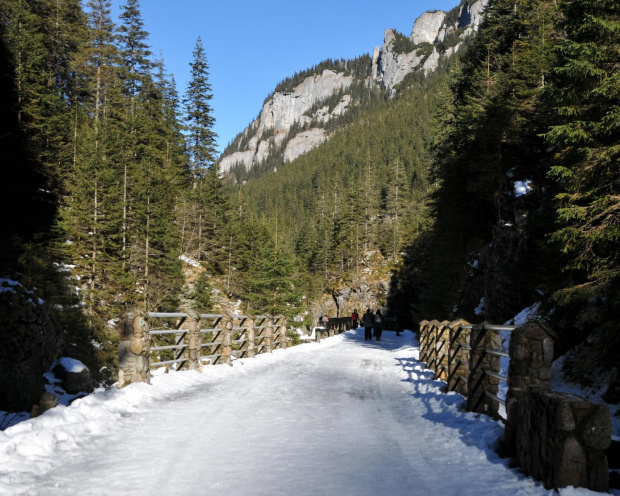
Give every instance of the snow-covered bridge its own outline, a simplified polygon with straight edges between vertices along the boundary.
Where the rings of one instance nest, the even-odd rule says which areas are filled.
[[[502,425],[485,416],[461,411],[463,400],[457,393],[441,393],[442,384],[418,360],[419,349],[412,332],[399,336],[389,332],[381,342],[364,342],[363,330],[359,330],[250,359],[237,359],[232,366],[207,367],[202,374],[192,371],[163,374],[153,378],[152,385],[134,384],[124,389],[101,391],[0,433],[0,494],[59,494],[100,495],[121,494],[179,495],[197,494],[248,495],[524,495],[555,494],[507,465],[507,461],[499,458],[493,449],[503,433]]]

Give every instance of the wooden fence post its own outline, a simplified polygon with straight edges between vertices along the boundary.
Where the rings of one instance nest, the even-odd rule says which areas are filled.
[[[427,367],[431,370],[436,371],[437,354],[438,332],[438,327],[442,324],[438,321],[432,321],[432,326],[430,335],[429,346],[428,358]]]
[[[280,348],[282,349],[286,349],[287,347],[287,333],[286,320],[283,316],[282,318],[283,322],[279,327],[280,339]]]
[[[250,359],[255,356],[255,337],[254,320],[251,316],[246,320],[247,334],[247,355]]]
[[[456,391],[466,398],[468,395],[467,384],[470,373],[469,367],[470,329],[463,328],[470,324],[463,319],[459,319],[448,324],[450,340],[448,366],[448,391]]]
[[[265,353],[271,353],[273,348],[272,349],[273,343],[273,317],[267,317],[265,333]]]
[[[225,317],[222,322],[222,343],[221,360],[219,363],[225,364],[232,365],[231,361],[232,341],[232,335],[233,321],[229,317]]]
[[[428,337],[430,323],[426,320],[424,320],[419,323],[419,361],[426,362],[427,357],[426,357]]]
[[[448,322],[444,321],[435,327],[435,357],[434,361],[435,379],[447,380],[448,376],[448,363],[449,335]]]
[[[431,363],[433,359],[433,355],[435,344],[435,332],[434,327],[440,323],[436,320],[431,320],[433,321],[428,322],[426,329],[427,329],[426,333],[425,346],[424,359],[421,361],[424,361],[429,369],[431,368]]]
[[[499,332],[484,329],[486,322],[474,326],[471,331],[470,338],[471,349],[470,353],[468,389],[467,407],[469,411],[484,413],[494,418],[498,418],[499,402],[488,396],[487,392],[496,396],[499,389],[499,379],[486,373],[488,372],[498,375],[501,369],[499,357],[487,354],[486,349],[498,351],[501,349],[501,337]]]
[[[121,388],[128,384],[139,382],[144,382],[149,383],[150,347],[150,336],[148,333],[148,324],[146,320],[146,314],[141,310],[136,307],[132,307],[126,311],[122,315],[117,326],[120,338],[119,353],[119,377],[117,387]]]
[[[185,343],[187,346],[182,355],[188,360],[183,365],[182,369],[187,370],[195,370],[202,371],[202,366],[200,362],[201,338],[199,330],[200,314],[194,310],[188,310],[188,316],[185,322],[187,328],[185,336]]]

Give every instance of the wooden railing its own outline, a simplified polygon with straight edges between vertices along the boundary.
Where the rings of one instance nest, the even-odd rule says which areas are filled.
[[[341,318],[335,317],[330,319],[322,326],[314,327],[315,341],[320,342],[322,338],[327,337],[331,337],[346,331],[351,328],[352,321],[351,317],[345,317]]]
[[[121,342],[119,348],[119,387],[132,382],[149,382],[151,369],[164,366],[168,368],[173,366],[178,370],[200,370],[205,364],[230,364],[235,358],[245,358],[287,347],[288,341],[286,334],[286,318],[279,316],[261,316],[187,313],[183,312],[169,313],[154,312],[144,313],[137,309],[131,309],[124,313],[119,322],[119,331]]]
[[[468,410],[487,414],[495,418],[499,417],[499,404],[505,404],[505,399],[498,396],[500,381],[507,381],[507,376],[502,374],[500,359],[509,355],[501,349],[501,331],[512,332],[517,326],[503,326],[484,323],[473,325],[463,320],[459,320],[452,322],[424,321],[420,322],[420,360],[426,363],[429,369],[434,371],[436,379],[446,380],[448,391],[457,391],[468,400]]]
[[[433,371],[435,379],[445,380],[447,391],[457,391],[466,398],[468,410],[487,414],[497,419],[500,403],[506,406],[504,450],[526,474],[543,481],[547,487],[556,489],[570,485],[605,492],[608,484],[606,450],[611,444],[611,423],[609,410],[606,405],[594,403],[574,395],[551,391],[554,332],[536,320],[518,327],[485,323],[473,325],[461,319],[452,322],[424,321],[420,322],[420,361]],[[508,354],[500,349],[502,344],[500,334],[503,330],[511,333]],[[498,397],[499,384],[504,380],[507,384],[507,398]],[[509,358],[507,376],[501,373],[500,359]]]

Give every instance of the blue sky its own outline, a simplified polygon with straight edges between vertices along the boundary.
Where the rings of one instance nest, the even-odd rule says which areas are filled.
[[[394,28],[409,36],[415,19],[427,10],[448,10],[457,5],[460,0],[393,0],[386,2],[363,0],[315,0],[311,2],[287,0],[140,0],[145,29],[150,33],[149,41],[155,57],[163,56],[168,72],[174,74],[180,95],[186,90],[192,56],[197,37],[201,37],[210,67],[210,80],[213,92],[212,102],[220,151],[259,114],[264,99],[280,81],[327,58],[353,58],[365,53],[371,53],[375,46],[382,44],[385,28]],[[113,0],[115,14],[125,0]]]

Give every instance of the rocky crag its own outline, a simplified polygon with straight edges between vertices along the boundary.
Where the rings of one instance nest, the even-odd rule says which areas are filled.
[[[465,40],[476,31],[483,17],[483,11],[489,0],[462,0],[460,5],[449,12],[438,11],[426,12],[415,21],[409,38],[391,29],[386,30],[383,44],[375,48],[369,64],[361,71],[359,66],[363,65],[363,57],[354,61],[342,61],[326,65],[320,63],[314,70],[306,71],[296,84],[280,85],[265,102],[259,115],[227,148],[222,155],[219,165],[221,173],[233,180],[232,172],[241,168],[246,171],[265,163],[269,157],[277,156],[279,163],[290,161],[318,146],[328,139],[335,126],[331,125],[339,118],[351,111],[354,106],[362,104],[360,99],[352,96],[361,87],[383,91],[392,97],[409,74],[421,71],[426,74],[436,70],[442,58],[449,57],[458,52]]]

